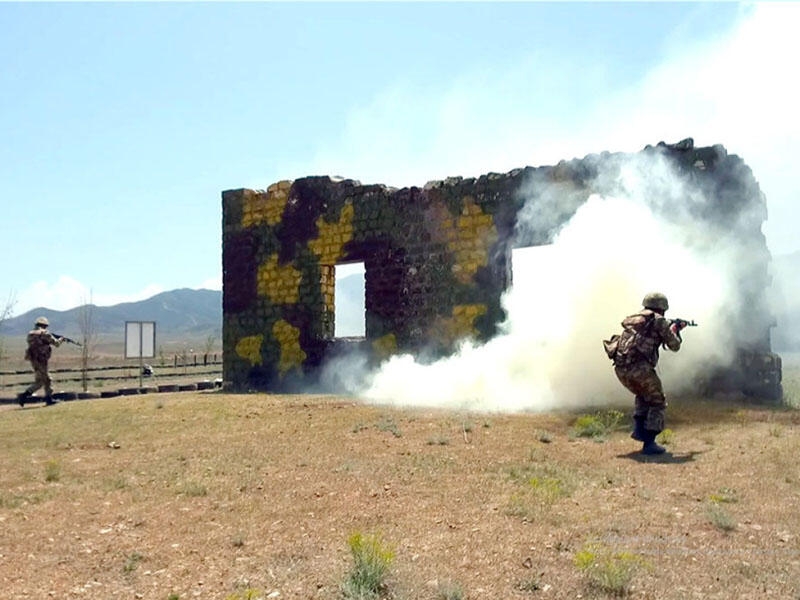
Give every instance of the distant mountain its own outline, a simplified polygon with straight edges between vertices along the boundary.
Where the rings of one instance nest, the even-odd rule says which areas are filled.
[[[187,339],[205,339],[211,335],[220,341],[222,336],[222,291],[202,289],[198,290],[184,288],[161,293],[145,300],[101,307],[93,305],[58,311],[42,307],[31,310],[3,322],[0,334],[5,337],[23,336],[32,329],[36,318],[44,315],[50,322],[50,329],[55,333],[78,339],[81,333],[80,322],[84,311],[91,307],[94,333],[98,336],[124,336],[124,321],[155,321],[158,338]],[[364,275],[346,275],[337,284],[336,336],[364,335]]]
[[[2,335],[7,336],[17,336],[26,334],[39,316],[45,316],[51,323],[50,329],[56,333],[77,339],[81,333],[80,322],[85,310],[91,310],[91,320],[95,334],[99,336],[111,334],[124,334],[124,321],[156,321],[157,336],[203,338],[212,335],[220,340],[222,325],[222,291],[202,289],[198,290],[184,288],[161,293],[142,301],[125,303],[104,307],[88,305],[63,311],[57,311],[45,308],[37,308],[5,321],[2,326]]]

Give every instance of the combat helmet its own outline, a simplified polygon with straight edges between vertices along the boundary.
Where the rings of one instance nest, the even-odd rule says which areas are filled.
[[[41,316],[35,320],[35,326],[49,327],[49,322],[47,318],[43,316]]]
[[[659,292],[651,292],[645,296],[642,302],[643,307],[652,310],[667,311],[669,307],[668,299],[665,295]]]

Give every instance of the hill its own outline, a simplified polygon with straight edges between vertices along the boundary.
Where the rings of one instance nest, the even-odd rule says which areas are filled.
[[[31,329],[36,318],[44,315],[51,323],[51,329],[57,333],[71,337],[79,337],[81,331],[80,322],[87,309],[91,309],[91,319],[94,331],[98,336],[124,335],[124,321],[155,321],[158,334],[173,337],[204,338],[208,336],[221,337],[222,319],[222,291],[215,290],[182,288],[161,293],[142,301],[125,303],[105,307],[92,305],[87,305],[63,311],[58,311],[42,307],[34,309],[4,321],[2,332],[3,336],[23,336]]]
[[[155,321],[159,338],[186,339],[205,339],[211,336],[219,340],[222,334],[222,292],[217,290],[183,288],[161,293],[145,300],[108,306],[88,305],[61,311],[40,307],[3,321],[0,335],[13,338],[25,335],[39,316],[47,317],[54,332],[74,338],[80,337],[81,330],[80,323],[87,308],[91,308],[94,333],[101,338],[124,335],[124,321]],[[343,276],[337,283],[337,336],[363,335],[364,319],[363,274]]]

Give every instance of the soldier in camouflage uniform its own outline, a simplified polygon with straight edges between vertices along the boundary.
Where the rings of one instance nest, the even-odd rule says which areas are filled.
[[[655,438],[664,428],[666,401],[661,381],[655,370],[659,357],[659,345],[677,352],[681,345],[680,330],[686,325],[666,319],[663,315],[669,307],[667,299],[662,293],[648,293],[643,300],[643,310],[624,319],[622,323],[623,331],[616,341],[617,346],[613,356],[615,374],[621,383],[635,395],[633,439],[643,442],[642,454],[661,454],[666,450],[655,442]]]
[[[63,337],[56,337],[48,331],[49,323],[47,318],[40,317],[36,320],[34,329],[28,333],[27,338],[28,346],[25,353],[25,358],[31,362],[35,376],[35,381],[23,392],[19,394],[17,398],[20,406],[24,406],[26,400],[30,398],[35,391],[43,387],[45,394],[44,398],[47,406],[55,403],[52,397],[52,381],[48,371],[48,362],[52,353],[52,346],[58,347],[65,341]]]

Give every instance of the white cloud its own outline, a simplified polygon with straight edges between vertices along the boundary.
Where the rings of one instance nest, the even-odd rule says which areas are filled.
[[[205,280],[198,286],[198,289],[222,290],[222,278],[221,274],[215,276]]]
[[[63,311],[88,303],[92,303],[99,306],[109,306],[126,302],[133,302],[146,299],[164,291],[162,286],[155,284],[150,284],[138,291],[127,294],[97,292],[75,279],[67,275],[62,275],[54,282],[40,280],[15,295],[14,314],[21,314],[38,307],[44,307],[49,309]]]

